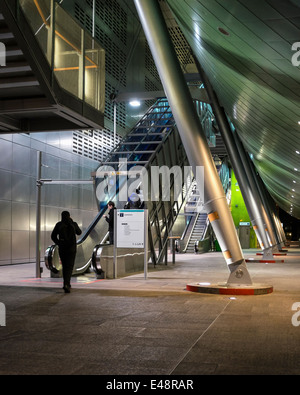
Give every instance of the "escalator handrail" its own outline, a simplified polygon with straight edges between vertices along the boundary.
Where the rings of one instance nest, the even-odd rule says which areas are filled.
[[[45,264],[48,270],[49,270],[55,274],[59,273],[59,271],[55,266],[53,263],[53,257],[55,249],[59,247],[55,244],[50,246],[47,249],[46,248],[44,260],[45,258]]]

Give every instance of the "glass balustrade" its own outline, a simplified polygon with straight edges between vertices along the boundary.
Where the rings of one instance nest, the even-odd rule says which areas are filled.
[[[105,52],[103,48],[67,14],[61,6],[52,0],[19,0],[19,3],[34,34],[48,61],[54,75],[61,88],[98,110],[104,113],[105,99]]]

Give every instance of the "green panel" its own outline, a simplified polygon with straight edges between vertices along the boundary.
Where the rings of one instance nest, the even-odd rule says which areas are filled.
[[[236,228],[238,228],[240,222],[251,222],[244,200],[237,181],[235,175],[233,171],[231,171],[231,211],[234,223]],[[250,234],[250,248],[257,248],[257,239],[254,231],[251,225]]]

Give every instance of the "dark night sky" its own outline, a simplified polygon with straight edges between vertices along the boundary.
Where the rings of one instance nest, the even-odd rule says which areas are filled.
[[[291,216],[287,213],[280,209],[279,210],[279,217],[283,225],[285,232],[292,232],[292,235],[291,240],[299,240],[300,238],[300,220],[297,219]]]

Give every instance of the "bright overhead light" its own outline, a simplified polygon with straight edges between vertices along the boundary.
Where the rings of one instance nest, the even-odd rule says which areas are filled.
[[[294,179],[293,182],[294,183],[296,184],[296,181]]]
[[[132,100],[128,103],[133,107],[139,107],[141,103],[140,102],[139,100]]]
[[[298,150],[294,151],[298,154],[300,154],[300,152]]]
[[[298,171],[298,169],[296,168],[293,169],[296,171]]]

